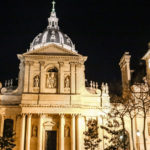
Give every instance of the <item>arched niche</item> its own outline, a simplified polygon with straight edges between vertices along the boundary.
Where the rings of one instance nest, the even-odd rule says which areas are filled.
[[[46,85],[45,85],[47,89],[57,89],[58,85],[58,69],[55,67],[53,67],[46,70]]]

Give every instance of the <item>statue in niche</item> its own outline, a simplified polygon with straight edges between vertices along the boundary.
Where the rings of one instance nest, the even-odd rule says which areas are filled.
[[[39,87],[39,82],[40,80],[38,75],[34,77],[34,87]]]
[[[37,126],[33,125],[32,130],[32,135],[33,137],[37,137]]]
[[[70,137],[70,130],[69,126],[66,126],[65,129],[65,137]]]
[[[51,72],[48,74],[47,81],[47,88],[56,88],[57,82],[57,81],[56,77],[55,72]]]
[[[70,88],[70,77],[68,75],[65,79],[65,88]]]

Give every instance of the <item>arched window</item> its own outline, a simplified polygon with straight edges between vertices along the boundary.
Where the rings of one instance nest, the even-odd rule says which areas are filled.
[[[4,127],[3,136],[6,137],[12,137],[13,135],[13,120],[11,119],[6,119],[4,122]]]
[[[57,88],[58,78],[58,72],[57,68],[53,67],[55,68],[52,68],[47,71],[46,80],[46,86],[47,88],[51,88],[52,89]]]

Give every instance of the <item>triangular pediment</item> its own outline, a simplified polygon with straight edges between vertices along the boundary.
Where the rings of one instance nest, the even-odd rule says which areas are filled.
[[[44,46],[41,48],[26,52],[26,53],[23,54],[26,55],[56,55],[60,56],[58,55],[63,56],[82,56],[76,52],[75,52],[71,50],[66,49],[60,46],[53,44],[51,44],[47,46]]]

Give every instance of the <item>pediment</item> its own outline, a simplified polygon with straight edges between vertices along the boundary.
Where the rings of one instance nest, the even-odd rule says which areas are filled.
[[[44,123],[43,126],[55,126],[56,124],[57,123],[50,121],[48,121]]]
[[[60,46],[54,44],[50,44],[50,45],[42,47],[42,48],[37,49],[30,51],[27,52],[22,55],[26,55],[24,56],[29,55],[55,55],[60,56],[58,55],[63,56],[77,56],[81,55],[75,52],[64,48]]]

